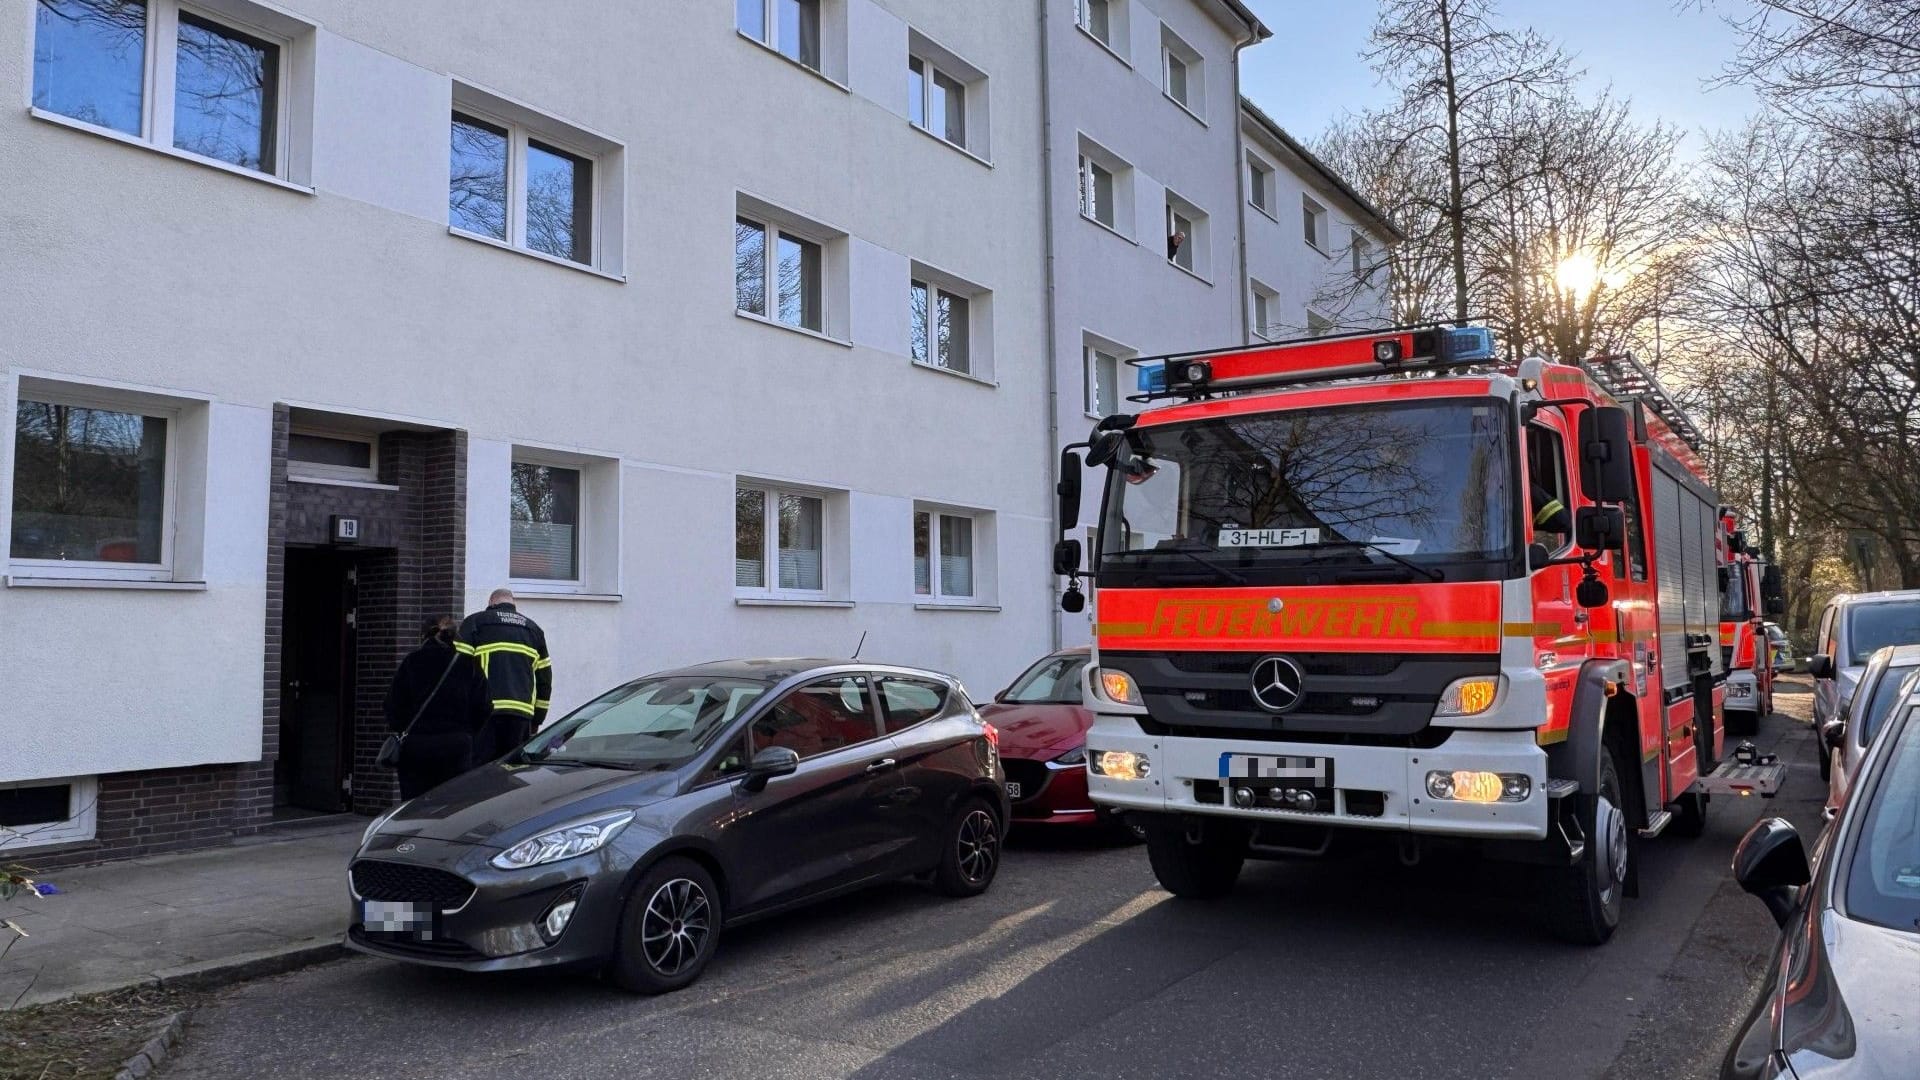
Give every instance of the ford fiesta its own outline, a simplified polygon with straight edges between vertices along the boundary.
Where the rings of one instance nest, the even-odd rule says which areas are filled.
[[[994,732],[952,678],[929,671],[828,661],[742,660],[713,663],[637,679],[584,705],[509,755],[398,807],[371,823],[349,870],[354,912],[346,943],[359,951],[411,962],[479,971],[534,968],[601,969],[627,989],[654,994],[687,986],[706,968],[723,928],[874,882],[918,876],[952,897],[981,894],[995,878],[1008,808]]]

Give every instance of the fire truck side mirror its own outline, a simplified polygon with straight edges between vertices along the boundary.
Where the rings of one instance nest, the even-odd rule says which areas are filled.
[[[1582,507],[1576,513],[1576,540],[1581,547],[1592,553],[1615,550],[1620,547],[1624,526],[1623,512],[1618,507]]]
[[[1055,574],[1065,576],[1075,575],[1080,571],[1082,560],[1082,546],[1080,540],[1068,538],[1057,541],[1053,551],[1053,568]]]
[[[1582,491],[1590,501],[1601,503],[1624,503],[1632,497],[1631,441],[1628,415],[1625,409],[1615,406],[1593,406],[1581,411],[1578,423],[1578,439],[1580,447],[1580,475]]]
[[[1115,430],[1103,430],[1095,433],[1090,442],[1086,462],[1087,467],[1098,468],[1114,463],[1121,458],[1126,444],[1126,437],[1122,432]]]
[[[1576,602],[1583,608],[1590,609],[1605,607],[1610,599],[1610,593],[1604,581],[1596,576],[1586,576],[1577,584],[1575,591]]]
[[[1082,460],[1078,454],[1069,449],[1062,451],[1056,492],[1058,499],[1058,518],[1059,532],[1063,535],[1077,527],[1080,513],[1082,482]]]
[[[1762,591],[1764,613],[1769,616],[1782,616],[1786,614],[1787,607],[1782,573],[1777,565],[1767,564],[1762,571]]]

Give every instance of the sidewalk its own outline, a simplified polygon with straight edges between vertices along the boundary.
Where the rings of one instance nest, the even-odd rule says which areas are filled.
[[[23,894],[0,904],[0,919],[10,919],[32,936],[21,938],[0,927],[0,1010],[37,1004],[73,995],[189,974],[195,968],[271,957],[340,941],[348,919],[345,868],[367,822],[357,819],[339,823],[287,828],[217,849],[149,857],[38,875],[61,893],[37,899]]]

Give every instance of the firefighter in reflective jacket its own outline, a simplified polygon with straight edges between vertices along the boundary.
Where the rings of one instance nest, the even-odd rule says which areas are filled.
[[[467,616],[460,626],[456,648],[475,657],[486,679],[491,697],[493,747],[491,756],[498,756],[526,741],[545,721],[551,701],[551,662],[543,630],[533,620],[515,609],[513,592],[503,587],[492,592],[487,609]]]

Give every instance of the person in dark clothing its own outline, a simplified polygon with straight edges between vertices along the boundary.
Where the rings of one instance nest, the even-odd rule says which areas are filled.
[[[497,754],[525,742],[545,722],[550,704],[552,684],[551,660],[543,630],[530,618],[516,610],[512,591],[500,587],[491,594],[487,609],[469,615],[461,624],[455,647],[476,659],[489,687]]]
[[[424,642],[402,660],[383,703],[389,731],[404,732],[397,769],[401,798],[413,798],[493,757],[490,721],[493,712],[487,684],[475,659],[454,647],[455,618],[449,615],[429,619],[423,628]]]

